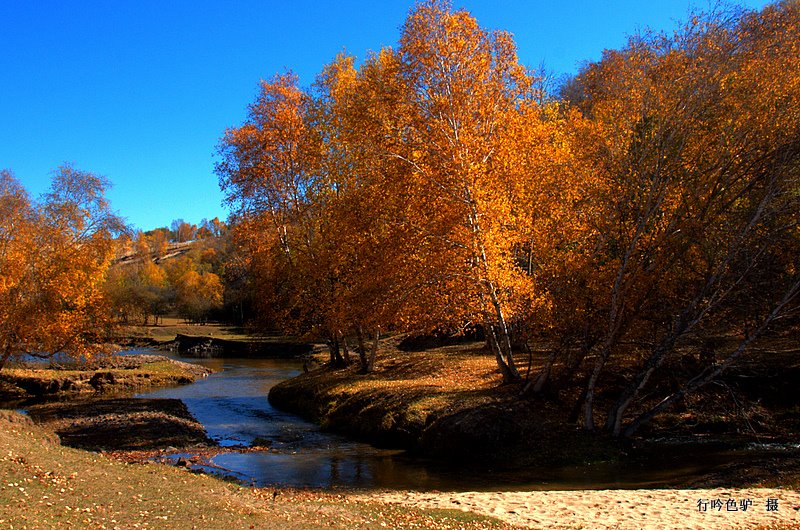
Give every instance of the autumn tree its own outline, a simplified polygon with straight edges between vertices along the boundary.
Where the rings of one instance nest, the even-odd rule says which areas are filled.
[[[583,417],[585,428],[593,429],[596,391],[609,362],[629,354],[634,344],[642,367],[616,399],[606,416],[605,428],[614,435],[632,434],[648,413],[625,427],[625,416],[659,368],[676,355],[681,342],[721,322],[759,330],[746,335],[747,344],[766,330],[776,307],[787,308],[793,297],[796,266],[784,249],[794,247],[797,165],[797,77],[786,73],[797,71],[797,7],[767,7],[761,14],[741,13],[732,17],[698,16],[673,37],[645,34],[633,38],[624,50],[606,52],[601,62],[589,66],[570,88],[576,104],[594,124],[593,142],[585,144],[583,156],[595,162],[587,165],[604,183],[601,200],[592,206],[603,213],[598,224],[594,274],[585,293],[592,296],[593,317],[586,324],[592,363],[584,394]],[[759,288],[758,304],[740,308],[743,294],[764,283],[760,278],[765,270],[772,270],[771,288]],[[726,360],[686,386],[680,395],[719,374]],[[762,316],[746,326],[747,314]],[[742,353],[735,349],[731,361]]]
[[[705,212],[705,217],[694,221],[688,231],[693,236],[677,262],[693,289],[670,292],[674,301],[671,329],[661,337],[644,364],[644,369],[623,393],[609,413],[606,428],[615,434],[631,434],[645,421],[690,392],[715,379],[794,307],[800,286],[797,255],[800,170],[800,143],[796,134],[800,125],[800,76],[796,75],[800,61],[800,8],[792,4],[769,6],[760,13],[744,13],[727,24],[710,18],[699,29],[687,31],[694,71],[706,90],[705,106],[701,129],[685,126],[687,136],[696,136],[687,148],[703,173],[691,174],[692,192],[688,204]],[[671,355],[675,344],[690,332],[712,328],[720,323],[737,323],[746,333],[732,350],[715,352],[717,359],[687,382],[679,391],[672,393],[625,425],[623,421],[628,405],[641,394],[650,375]],[[693,232],[706,218],[714,221]],[[708,145],[715,146],[708,154]]]
[[[153,324],[158,324],[158,320],[167,314],[174,304],[174,286],[168,282],[166,271],[153,261],[149,254],[131,263],[127,263],[112,267],[107,276],[106,289],[118,316],[123,322],[127,322],[134,317],[141,319],[142,324],[147,325],[152,317]]]
[[[382,296],[365,288],[367,277],[379,278],[378,262],[365,263],[359,258],[366,248],[389,250],[369,237],[383,205],[369,200],[374,189],[367,173],[367,155],[359,150],[354,140],[359,130],[359,118],[349,111],[358,94],[353,58],[340,56],[323,70],[312,90],[306,92],[299,89],[293,75],[279,76],[261,85],[261,92],[250,110],[247,122],[241,127],[227,131],[220,148],[222,160],[216,167],[229,200],[237,209],[238,223],[234,230],[237,240],[246,251],[263,314],[288,331],[324,339],[330,347],[332,365],[341,365],[347,352],[347,336],[360,344],[364,342],[353,337],[378,334],[377,311]],[[363,348],[359,348],[364,369],[370,369]]]
[[[217,169],[229,201],[238,208],[241,240],[249,241],[256,276],[263,278],[269,306],[285,308],[279,320],[327,338],[335,361],[340,341],[355,336],[363,369],[370,370],[364,338],[375,344],[381,329],[461,330],[476,323],[484,326],[505,381],[520,379],[514,360],[511,328],[544,305],[542,292],[536,292],[531,258],[526,269],[517,262],[523,246],[530,257],[535,245],[545,244],[543,196],[529,191],[554,180],[556,172],[544,169],[548,148],[562,149],[563,137],[557,124],[550,125],[531,95],[531,80],[526,70],[518,64],[513,41],[507,33],[483,31],[469,14],[439,1],[419,4],[406,21],[398,50],[385,49],[367,58],[357,71],[351,57],[341,56],[325,67],[312,91],[299,91],[292,76],[279,76],[264,84],[244,126],[226,132]]]
[[[510,34],[482,29],[466,11],[454,11],[448,2],[430,1],[417,4],[404,24],[397,49],[386,48],[367,57],[357,69],[354,58],[342,54],[325,66],[312,88],[303,91],[290,73],[264,81],[243,125],[228,130],[220,144],[217,171],[228,202],[235,209],[233,233],[241,250],[237,269],[248,268],[261,312],[288,331],[323,339],[330,345],[331,365],[341,364],[345,345],[354,343],[364,372],[373,366],[379,335],[385,331],[460,331],[480,325],[505,383],[520,382],[517,354],[530,338],[545,337],[557,344],[542,361],[542,370],[523,387],[523,394],[571,385],[582,387],[577,408],[587,429],[595,429],[598,406],[607,431],[616,436],[629,434],[658,412],[719,375],[796,304],[797,284],[798,59],[797,6],[788,2],[754,13],[699,15],[673,36],[646,33],[633,37],[623,50],[608,51],[564,87],[562,102],[544,92],[547,85],[519,64]],[[692,339],[711,337],[721,326],[743,332],[741,344],[706,366],[678,392],[651,388],[659,373],[682,358],[682,348]]]
[[[286,327],[300,333],[316,332],[330,342],[332,362],[341,363],[335,327],[326,323],[325,312],[315,300],[331,301],[332,276],[326,274],[329,256],[322,255],[320,219],[313,208],[320,178],[318,138],[308,127],[309,97],[298,88],[296,76],[285,74],[261,83],[260,92],[256,100],[249,108],[248,117],[244,125],[228,130],[220,145],[219,151],[221,159],[216,168],[226,199],[235,209],[239,224],[234,231],[243,247],[247,250],[259,293],[258,299],[264,312]]]
[[[386,148],[394,142],[386,133],[394,128],[398,120],[398,57],[390,48],[367,57],[359,70],[354,69],[354,58],[341,55],[323,69],[314,86],[311,124],[320,136],[320,172],[324,183],[316,197],[317,211],[326,233],[323,239],[331,264],[332,302],[328,308],[330,319],[343,346],[353,345],[363,373],[370,372],[376,363],[377,347],[381,333],[397,328],[397,318],[402,299],[404,261],[410,241],[402,224],[398,222],[395,178],[398,170],[405,170]]]
[[[199,273],[194,270],[189,270],[180,277],[176,284],[176,304],[179,314],[188,320],[205,324],[211,311],[221,308],[223,301],[223,285],[219,276],[211,272],[205,272]]]
[[[199,239],[214,238],[218,238],[223,236],[227,229],[226,225],[217,217],[210,220],[206,219],[202,219],[199,227],[197,231],[197,236]]]
[[[176,219],[171,224],[171,231],[173,240],[179,243],[191,241],[197,236],[197,226],[189,223],[181,219]]]
[[[172,304],[170,287],[164,270],[156,262],[165,254],[168,244],[168,230],[163,228],[147,232],[138,231],[133,235],[131,243],[132,250],[124,255],[124,259],[115,261],[107,272],[104,287],[107,297],[111,304],[113,313],[118,320],[123,323],[138,321],[147,326],[151,318],[155,324],[166,314]],[[124,240],[117,243],[124,244]]]
[[[152,320],[155,324],[168,313],[176,312],[188,320],[204,323],[211,318],[222,316],[224,294],[228,286],[223,281],[229,261],[230,241],[222,229],[222,223],[216,220],[218,236],[209,235],[195,241],[190,245],[180,245],[179,251],[174,253],[153,252],[154,246],[166,247],[165,237],[169,230],[165,228],[137,234],[132,244],[136,251],[127,254],[116,262],[108,273],[105,287],[117,318],[123,322],[138,320],[146,325]],[[241,299],[230,304],[239,304],[239,318],[243,320]],[[239,292],[234,297],[245,298],[246,294]]]
[[[147,238],[150,251],[156,259],[164,256],[168,250],[170,233],[168,229],[164,228],[160,228],[150,231],[145,234]]]
[[[105,273],[114,255],[114,237],[124,227],[118,217],[112,213],[104,196],[109,182],[102,177],[64,165],[54,172],[50,191],[39,201],[31,201],[26,192],[9,171],[0,171],[0,335],[2,342],[0,353],[0,369],[11,357],[24,354],[45,357],[60,353],[77,356],[90,355],[97,349],[111,323],[107,305],[101,288]]]
[[[420,237],[415,252],[420,256],[418,276],[428,283],[419,292],[428,292],[423,303],[447,309],[439,313],[440,324],[460,328],[471,322],[482,323],[505,382],[520,380],[514,357],[511,328],[523,299],[533,300],[531,277],[514,264],[513,249],[519,243],[513,192],[518,179],[525,177],[500,160],[501,147],[512,139],[512,123],[530,98],[531,80],[526,69],[518,63],[513,39],[505,32],[483,30],[466,11],[452,11],[446,2],[427,2],[418,5],[404,24],[399,46],[399,77],[404,95],[403,110],[408,119],[400,133],[403,141],[391,154],[408,165],[397,185],[409,192],[405,220]]]

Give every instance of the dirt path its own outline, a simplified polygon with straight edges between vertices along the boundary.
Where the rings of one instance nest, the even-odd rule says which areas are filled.
[[[750,489],[642,490],[592,490],[570,491],[432,493],[408,492],[387,492],[368,495],[362,498],[418,508],[454,508],[495,517],[515,525],[534,528],[652,529],[723,529],[757,528],[781,523],[787,528],[797,528],[800,524],[800,493],[788,489]],[[767,510],[768,501],[776,510]]]

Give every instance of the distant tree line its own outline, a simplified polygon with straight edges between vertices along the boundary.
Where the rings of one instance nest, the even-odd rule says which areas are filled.
[[[165,227],[122,237],[117,242],[117,252],[120,257],[108,272],[105,287],[115,318],[123,323],[157,324],[164,316],[174,314],[190,322],[204,324],[210,320],[226,320],[243,323],[246,317],[245,308],[250,306],[245,300],[247,295],[243,288],[246,283],[233,255],[226,224],[215,218],[209,221],[204,218],[199,227],[179,219],[172,222],[171,229]],[[187,248],[183,243],[191,243]]]

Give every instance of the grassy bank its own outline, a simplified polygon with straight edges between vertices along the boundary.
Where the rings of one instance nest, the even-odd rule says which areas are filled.
[[[217,446],[207,435],[203,426],[193,417],[184,403],[177,399],[116,398],[99,399],[90,398],[75,400],[54,402],[27,407],[27,413],[35,422],[56,433],[64,445],[92,450],[116,451],[153,450],[169,447],[184,450]]]
[[[136,356],[112,356],[100,358],[82,365],[38,367],[34,366],[16,367],[8,367],[0,371],[0,401],[7,401],[51,396],[74,395],[135,390],[148,387],[187,384],[209,374],[210,370],[203,367],[173,360],[162,356],[148,355]]]
[[[245,328],[212,322],[205,324],[191,324],[173,317],[164,319],[157,325],[133,325],[123,327],[120,342],[133,345],[143,345],[169,349],[191,357],[217,357],[258,358],[297,357],[309,354],[312,350],[312,345],[291,337],[275,334],[254,334]]]
[[[248,341],[254,338],[245,328],[212,322],[203,325],[188,323],[184,319],[176,317],[163,317],[158,324],[140,325],[131,325],[123,326],[120,332],[122,337],[127,339],[152,341],[156,343],[167,343],[174,340],[177,335],[202,336],[224,338],[222,339]]]
[[[562,422],[565,412],[552,402],[519,400],[520,387],[514,385],[502,386],[494,359],[486,354],[479,343],[450,345],[419,352],[399,350],[393,341],[382,343],[379,362],[373,373],[362,375],[355,366],[339,370],[318,369],[277,385],[270,391],[269,398],[274,405],[318,422],[325,427],[380,445],[411,449],[429,456],[500,463],[548,460],[574,463],[616,458],[619,448],[603,439],[588,436],[575,426]]]
[[[35,425],[27,418],[14,412],[0,410],[0,526],[4,528],[269,528],[292,529],[339,528],[510,528],[496,520],[458,511],[417,509],[353,499],[343,495],[308,491],[249,489],[208,476],[158,464],[127,464],[96,454],[61,446],[53,433]]]
[[[731,408],[730,386],[714,385],[695,396],[692,412],[682,408],[659,417],[644,437],[632,441],[618,442],[600,434],[587,433],[569,418],[580,391],[564,396],[545,395],[530,399],[520,399],[521,385],[503,385],[492,356],[486,353],[479,342],[436,347],[421,351],[403,351],[391,340],[382,343],[375,372],[360,375],[356,366],[335,370],[320,368],[274,386],[269,397],[273,405],[321,423],[324,427],[381,445],[409,449],[433,457],[505,467],[582,464],[603,461],[640,462],[655,458],[680,460],[686,451],[697,457],[709,452],[736,450],[747,451],[750,444],[784,444],[788,449],[759,455],[753,453],[720,466],[712,475],[699,477],[686,487],[705,487],[731,485],[791,485],[800,483],[800,451],[791,448],[797,434],[795,395],[781,389],[793,388],[794,370],[748,370],[756,376],[744,379],[747,388],[740,382],[738,373],[732,373],[749,407]],[[774,359],[780,345],[771,343],[768,359]]]

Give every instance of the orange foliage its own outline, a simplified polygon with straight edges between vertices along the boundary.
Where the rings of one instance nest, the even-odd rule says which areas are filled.
[[[0,368],[13,356],[24,354],[47,356],[61,352],[77,355],[91,355],[110,325],[108,308],[101,288],[105,273],[114,254],[114,236],[122,227],[120,220],[111,213],[103,196],[107,182],[98,176],[63,165],[54,175],[51,190],[40,203],[32,203],[24,190],[8,171],[0,171],[0,338]]]
[[[246,253],[265,312],[284,328],[326,339],[336,362],[340,345],[355,337],[366,370],[364,339],[388,330],[457,332],[481,326],[506,382],[520,380],[514,349],[532,335],[555,336],[559,343],[534,387],[540,390],[559,359],[566,381],[582,366],[587,376],[584,422],[593,427],[594,391],[608,364],[632,344],[641,345],[642,371],[608,418],[616,434],[623,411],[681,338],[732,318],[747,325],[746,299],[766,314],[796,278],[800,101],[800,46],[797,5],[786,2],[755,13],[696,17],[673,37],[648,33],[633,37],[624,49],[609,52],[564,85],[562,101],[541,92],[539,80],[519,64],[511,35],[483,29],[465,10],[454,11],[448,2],[431,0],[416,5],[403,26],[397,49],[384,48],[356,67],[355,59],[342,54],[325,67],[311,90],[301,90],[294,75],[282,75],[264,83],[244,125],[228,130],[220,145],[219,181],[237,215],[236,237]]]

